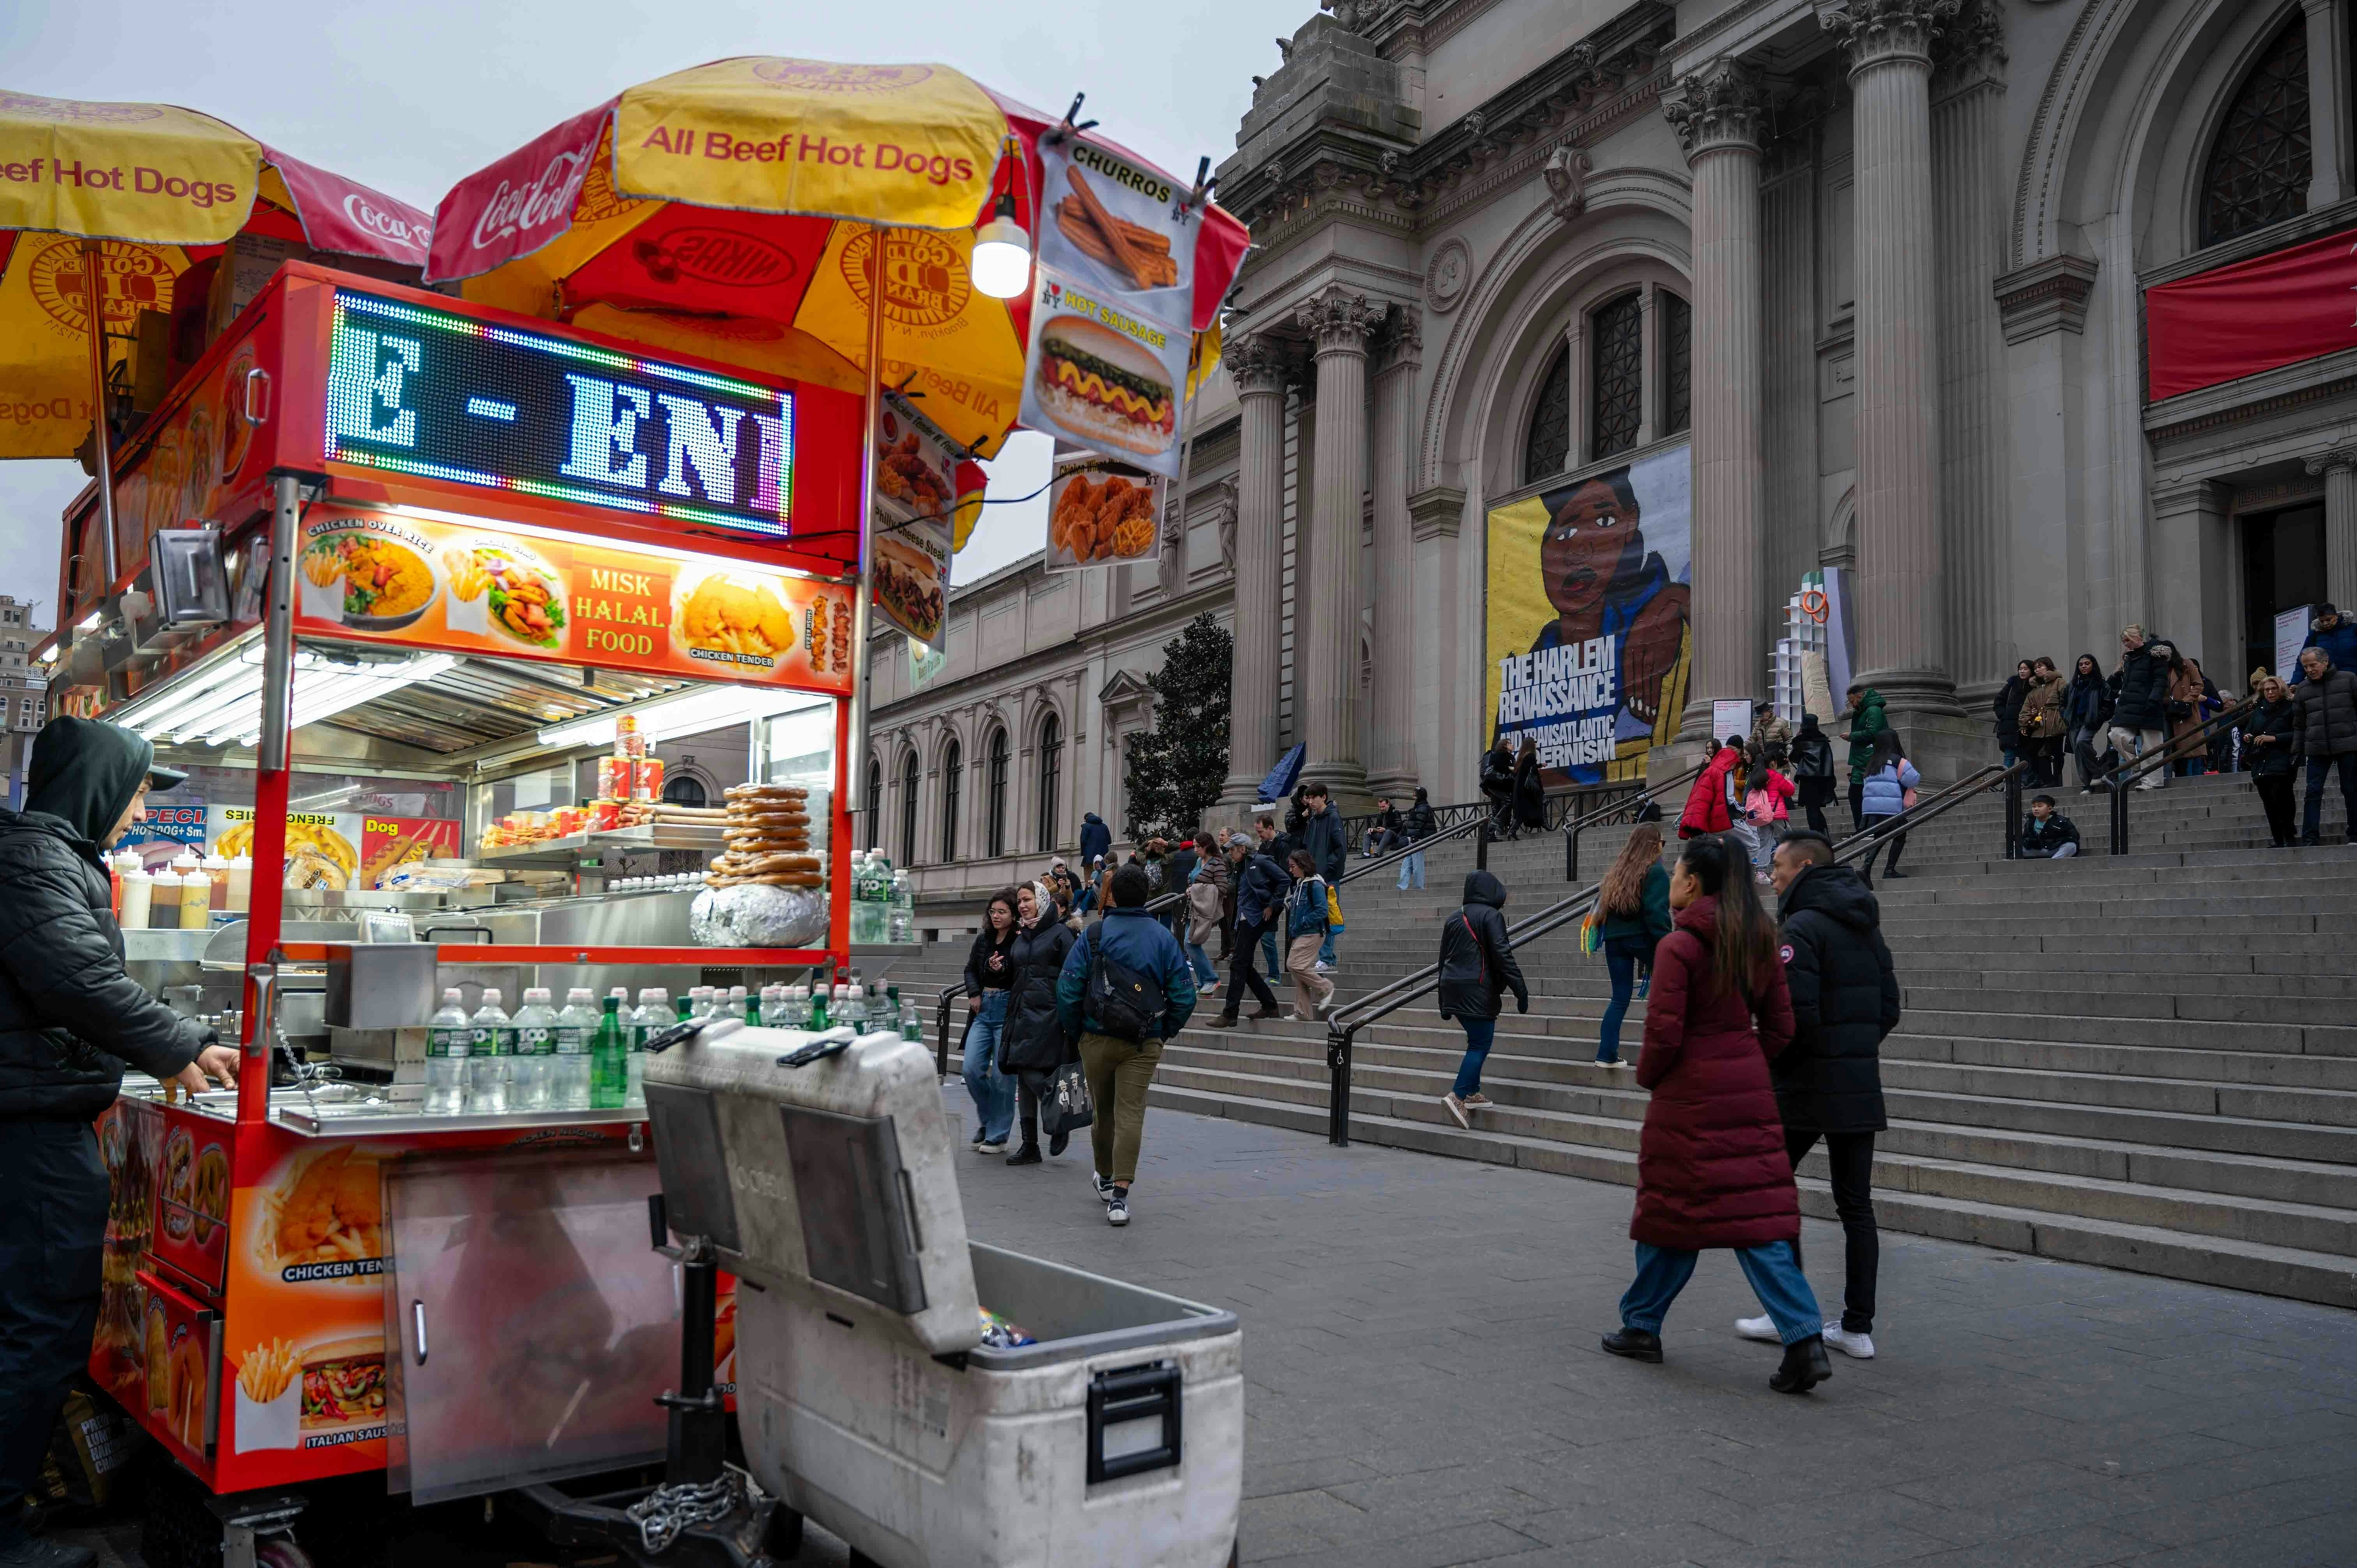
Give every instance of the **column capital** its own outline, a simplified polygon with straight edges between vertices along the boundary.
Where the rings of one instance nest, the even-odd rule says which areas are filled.
[[[1432,488],[1417,492],[1407,499],[1414,539],[1456,538],[1460,531],[1467,493],[1463,489],[1445,486]]]
[[[2083,332],[2088,303],[2099,270],[2096,262],[2067,253],[2058,253],[1995,278],[1992,285],[2005,337],[2010,344],[2028,342],[2055,331]]]
[[[1960,10],[1962,0],[1814,0],[1819,25],[1835,35],[1847,52],[1853,75],[1883,64],[1919,64],[1929,70],[1933,45]]]
[[[1676,132],[1689,163],[1706,153],[1729,149],[1758,154],[1763,143],[1767,101],[1759,71],[1732,56],[1717,58],[1679,78],[1662,96],[1662,112]]]
[[[1420,363],[1423,343],[1421,333],[1421,311],[1414,306],[1394,306],[1374,338],[1374,372],[1379,375],[1397,371],[1413,371]]]
[[[1367,296],[1339,283],[1330,285],[1295,309],[1293,320],[1310,337],[1319,359],[1333,354],[1366,355],[1372,336],[1383,320],[1387,307],[1382,303],[1370,301]]]
[[[2312,477],[2327,476],[2337,471],[2357,470],[2357,443],[2334,448],[2309,456],[2304,463],[2306,472]]]
[[[1223,347],[1222,357],[1241,397],[1265,394],[1282,395],[1296,372],[1296,352],[1293,345],[1265,331],[1230,338]]]

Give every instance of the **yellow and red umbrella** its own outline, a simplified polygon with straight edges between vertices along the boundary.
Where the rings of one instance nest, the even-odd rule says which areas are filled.
[[[0,458],[70,458],[90,435],[95,401],[91,315],[96,296],[108,365],[126,358],[143,310],[174,315],[202,308],[214,259],[242,232],[416,268],[423,265],[431,220],[422,210],[282,154],[211,116],[170,105],[66,100],[0,90]]]
[[[880,381],[924,393],[924,412],[947,435],[986,456],[1016,421],[1020,402],[1030,298],[996,299],[975,288],[971,263],[975,227],[1011,192],[1018,222],[1036,235],[1033,195],[1042,188],[1037,141],[1060,123],[940,64],[864,65],[746,56],[694,68],[624,91],[460,183],[437,208],[428,282],[460,280],[468,298],[851,392],[867,390],[874,246],[883,244]],[[1249,240],[1239,221],[1205,201],[1196,232],[1190,330],[1210,331]]]

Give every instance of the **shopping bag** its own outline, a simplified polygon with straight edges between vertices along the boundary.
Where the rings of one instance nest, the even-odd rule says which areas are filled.
[[[1083,1069],[1080,1062],[1068,1062],[1056,1069],[1050,1077],[1039,1111],[1040,1131],[1047,1136],[1068,1135],[1092,1125],[1093,1107]]]
[[[1339,933],[1344,931],[1346,928],[1339,897],[1339,892],[1335,886],[1329,883],[1326,890],[1328,922],[1330,933]]]
[[[1600,950],[1602,943],[1600,932],[1601,919],[1599,912],[1591,912],[1582,920],[1579,930],[1579,946],[1583,954],[1592,955]]]

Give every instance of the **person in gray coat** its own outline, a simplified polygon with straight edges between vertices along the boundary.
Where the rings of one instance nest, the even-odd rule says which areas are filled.
[[[2300,653],[2303,682],[2291,689],[2298,712],[2298,753],[2307,759],[2305,810],[2300,844],[2313,846],[2319,843],[2323,794],[2328,773],[2337,769],[2344,809],[2344,841],[2357,845],[2357,672],[2336,668],[2324,650],[2311,645]]]

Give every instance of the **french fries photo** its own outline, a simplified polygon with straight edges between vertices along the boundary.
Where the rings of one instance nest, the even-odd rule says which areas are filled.
[[[293,1342],[278,1337],[265,1345],[257,1345],[244,1359],[238,1371],[238,1386],[247,1399],[257,1404],[267,1404],[284,1395],[294,1381],[301,1365]]]

